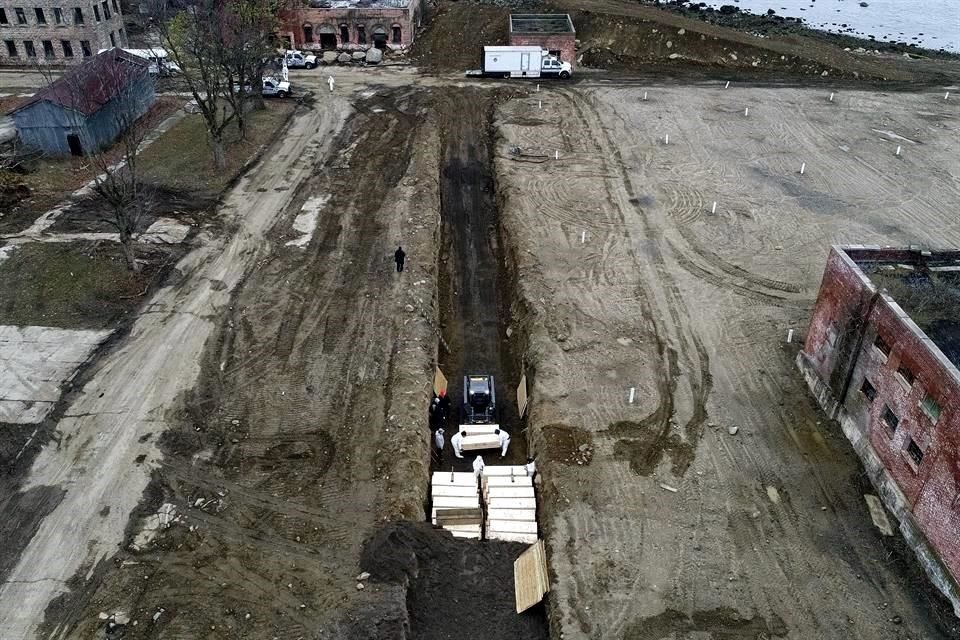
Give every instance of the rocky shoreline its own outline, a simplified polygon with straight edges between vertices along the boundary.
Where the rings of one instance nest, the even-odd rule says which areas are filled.
[[[687,0],[655,0],[647,3],[683,16],[699,19],[708,23],[754,33],[762,37],[792,35],[816,38],[844,48],[853,50],[860,49],[885,53],[905,54],[914,57],[958,59],[960,55],[943,49],[932,49],[920,47],[916,44],[903,41],[882,41],[872,37],[864,38],[847,34],[830,32],[808,26],[801,17],[781,16],[772,7],[765,15],[747,12],[732,4],[726,5],[716,8],[708,7],[706,3]],[[841,23],[840,28],[849,28],[852,32],[853,28]]]

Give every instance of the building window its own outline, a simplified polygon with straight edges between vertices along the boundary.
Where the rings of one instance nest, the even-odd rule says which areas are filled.
[[[92,54],[89,41],[83,39],[80,43],[82,52],[84,57],[90,57]]]
[[[548,53],[549,55],[554,57],[558,59],[560,59],[561,55],[561,50],[549,50]]]
[[[9,57],[17,57],[18,53],[15,41],[11,40],[6,40],[5,42],[7,53]]]
[[[45,14],[43,8],[38,7],[34,9],[36,18],[38,24],[42,25],[46,25],[46,19]]]
[[[102,21],[101,20],[101,16],[99,8],[97,5],[93,5],[92,9],[93,8],[95,19],[98,22]]]
[[[42,44],[44,52],[44,56],[47,58],[56,58],[55,53],[52,41],[48,40],[43,40]]]
[[[350,42],[349,33],[349,26],[344,24],[340,26],[340,36],[342,44],[347,44]]]
[[[103,11],[104,19],[108,21],[111,17],[110,9],[108,3],[104,0],[101,4]]]
[[[115,37],[113,32],[111,31],[109,34],[110,44],[111,42],[111,47],[116,47],[116,42]]]
[[[899,423],[899,419],[891,410],[888,406],[884,406],[884,410],[882,414],[882,420],[886,423],[890,430],[891,434],[896,432]]]
[[[878,334],[874,342],[874,345],[881,354],[885,357],[889,357],[891,349],[888,343]]]
[[[112,4],[114,12],[114,13],[119,14],[121,13],[118,4],[117,0],[112,0]]]
[[[907,387],[912,387],[915,377],[911,370],[906,366],[901,364],[897,371],[897,374]]]
[[[924,452],[920,448],[911,438],[907,448],[907,452],[909,456],[913,461],[916,467],[920,465],[924,456]]]
[[[62,40],[61,45],[64,57],[67,58],[72,58],[73,56],[72,43],[68,40]]]
[[[126,42],[126,38],[125,36],[124,29],[120,28],[117,33],[120,46],[124,46]]]
[[[938,402],[928,393],[922,401],[920,405],[923,412],[930,420],[935,425],[939,419],[941,411],[941,408]]]
[[[357,39],[359,44],[366,44],[367,40],[365,30],[365,26],[361,25],[357,25]]]
[[[26,56],[31,58],[36,57],[36,51],[32,40],[24,40],[24,45]]]
[[[303,30],[303,41],[306,43],[313,43],[314,40],[312,23],[305,23],[302,28]]]
[[[401,44],[402,40],[401,26],[394,25],[392,28],[392,43],[397,45]]]
[[[0,24],[4,25],[9,24],[5,9],[1,8],[0,9]]]
[[[54,12],[55,24],[60,25],[64,23],[63,11],[62,8],[54,8],[53,10]]]
[[[870,383],[871,382],[864,377],[863,383],[860,390],[870,403],[876,398],[877,392],[874,386]]]
[[[18,24],[24,25],[27,24],[26,14],[23,8],[15,8],[16,15]]]
[[[74,7],[74,24],[84,24],[84,17],[83,13],[82,8],[78,7]]]

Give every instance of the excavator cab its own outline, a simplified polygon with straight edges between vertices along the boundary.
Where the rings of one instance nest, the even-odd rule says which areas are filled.
[[[464,377],[463,388],[463,403],[464,423],[469,424],[481,424],[495,422],[496,406],[494,377],[490,375],[469,375]]]

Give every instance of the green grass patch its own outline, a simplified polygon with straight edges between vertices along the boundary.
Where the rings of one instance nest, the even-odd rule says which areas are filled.
[[[285,122],[296,105],[293,101],[269,101],[265,110],[248,113],[247,138],[241,141],[236,127],[232,125],[228,129],[226,149],[226,167],[220,170],[214,166],[203,117],[197,114],[187,115],[143,152],[140,159],[140,168],[146,181],[157,183],[171,190],[182,191],[205,197],[216,197],[236,177],[243,166],[261,146],[271,141]]]
[[[100,329],[112,327],[129,312],[138,307],[166,262],[167,254],[155,248],[141,247],[139,256],[143,261],[143,271],[136,275],[127,271],[119,245],[105,242],[97,243],[30,243],[8,249],[8,258],[0,263],[0,325],[35,325],[68,328]]]

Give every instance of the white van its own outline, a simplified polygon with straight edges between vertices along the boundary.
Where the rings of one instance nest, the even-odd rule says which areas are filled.
[[[124,52],[149,60],[149,65],[148,70],[151,75],[158,76],[165,76],[174,75],[181,72],[180,67],[174,62],[170,60],[167,52],[164,48],[135,49],[123,48]],[[97,53],[102,53],[109,49],[102,49]]]

